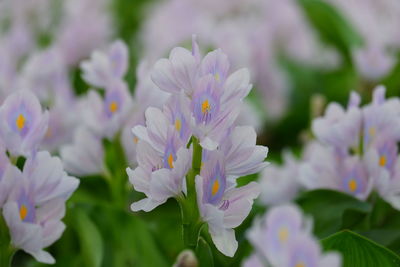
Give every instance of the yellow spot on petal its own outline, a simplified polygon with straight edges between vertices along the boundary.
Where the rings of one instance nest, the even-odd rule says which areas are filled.
[[[376,132],[376,131],[375,127],[370,127],[369,129],[369,133],[371,137],[375,136]]]
[[[210,111],[211,107],[207,98],[206,100],[204,100],[201,107],[202,111],[202,113],[205,113]]]
[[[137,144],[139,140],[136,136],[134,136],[133,141],[136,145]]]
[[[28,210],[26,206],[25,205],[21,205],[20,209],[19,211],[21,220],[24,220],[26,217],[28,213]]]
[[[289,234],[288,229],[286,227],[282,227],[279,231],[278,236],[281,243],[285,243],[287,241]]]
[[[297,263],[296,263],[295,267],[305,267],[307,266],[303,263],[305,262],[299,262]]]
[[[387,161],[385,156],[383,154],[379,159],[379,165],[383,167],[386,165],[386,161]]]
[[[170,154],[168,158],[168,164],[171,169],[174,168],[173,163],[173,161],[174,159],[172,154]]]
[[[48,139],[52,137],[52,131],[50,127],[49,126],[46,132],[45,137],[46,138]]]
[[[109,108],[110,112],[114,113],[115,112],[118,110],[118,105],[116,101],[112,101],[109,105]]]
[[[175,121],[175,128],[179,133],[181,129],[181,120],[177,119]]]
[[[355,179],[351,179],[348,184],[348,185],[350,192],[352,192],[356,191],[357,187],[357,183]]]
[[[212,194],[213,196],[218,193],[220,187],[218,179],[216,179],[213,184],[212,189]]]
[[[24,128],[25,124],[25,117],[21,114],[20,113],[16,120],[16,125],[19,131],[20,131]]]
[[[218,82],[220,81],[220,76],[218,72],[217,71],[214,75],[215,80]]]

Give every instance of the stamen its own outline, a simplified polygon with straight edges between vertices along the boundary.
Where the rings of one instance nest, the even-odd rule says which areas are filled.
[[[177,119],[175,121],[175,128],[179,133],[181,129],[181,120]]]
[[[348,184],[348,185],[350,192],[355,192],[357,188],[357,183],[355,179],[351,179]]]
[[[207,98],[206,100],[204,100],[201,107],[202,111],[203,114],[208,113],[210,111],[211,107]]]
[[[385,156],[383,154],[379,159],[379,164],[382,168],[383,167],[386,165],[386,161],[387,161]]]
[[[109,109],[111,113],[113,113],[117,111],[118,109],[118,103],[116,101],[112,101],[109,106]]]
[[[20,210],[19,211],[21,220],[24,220],[26,217],[28,213],[28,210],[26,206],[25,205],[21,205],[20,208]]]
[[[174,168],[173,163],[174,159],[172,154],[170,154],[168,158],[168,164],[171,170],[172,169]]]
[[[288,229],[286,227],[282,227],[279,231],[278,236],[280,241],[283,243],[287,241],[289,234]]]
[[[218,191],[220,186],[219,183],[218,179],[216,179],[213,184],[212,189],[212,194],[214,197],[215,193],[216,195]]]
[[[25,124],[25,117],[21,114],[20,113],[16,120],[16,125],[19,131],[20,131],[24,128]]]

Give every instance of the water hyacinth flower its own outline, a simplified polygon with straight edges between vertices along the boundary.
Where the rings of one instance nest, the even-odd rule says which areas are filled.
[[[7,97],[6,99],[0,108],[0,135],[6,148],[13,156],[17,156],[21,155],[28,156],[37,149],[47,130],[48,118],[49,116],[47,111],[43,112],[40,103],[34,94],[27,90],[20,90]]]
[[[184,178],[191,166],[191,155],[190,150],[185,148],[184,144],[181,140],[178,132],[165,115],[159,109],[150,107],[146,111],[146,127],[141,125],[135,126],[132,130],[135,135],[139,139],[137,147],[137,155],[138,167],[134,170],[128,168],[127,171],[130,181],[137,191],[144,192],[148,198],[132,204],[131,208],[135,211],[140,210],[148,211],[165,202],[168,198],[179,196],[186,190],[184,187]]]
[[[375,190],[385,199],[395,207],[399,207],[400,192],[399,173],[397,165],[398,159],[398,151],[397,144],[400,139],[399,123],[400,103],[398,98],[385,99],[385,89],[382,85],[374,89],[372,103],[359,108],[360,97],[352,92],[346,112],[337,104],[330,104],[324,117],[315,119],[313,123],[313,130],[317,138],[322,144],[315,143],[309,154],[308,158],[301,164],[299,180],[307,189],[328,188],[342,191],[364,200],[370,195],[371,191]]]
[[[132,127],[133,138],[137,138],[137,158],[138,166],[134,170],[127,168],[130,182],[136,190],[144,193],[147,197],[132,204],[131,209],[149,211],[173,197],[179,202],[182,212],[183,233],[185,245],[192,248],[196,247],[200,231],[203,225],[207,223],[213,241],[218,249],[227,256],[234,256],[238,246],[233,229],[240,225],[250,212],[254,200],[259,194],[258,184],[254,182],[241,187],[236,187],[236,178],[261,171],[268,163],[264,162],[269,148],[256,145],[256,133],[252,127],[234,125],[244,98],[251,88],[248,71],[244,68],[229,75],[229,62],[225,54],[219,49],[208,54],[201,60],[197,43],[193,40],[191,52],[183,48],[172,49],[169,59],[161,59],[155,64],[152,74],[153,81],[161,89],[171,94],[162,109],[150,107],[145,111],[145,124]]]
[[[235,121],[240,111],[242,100],[249,92],[252,86],[249,82],[249,74],[247,69],[241,69],[229,75],[229,62],[226,55],[220,50],[216,50],[209,53],[201,60],[195,38],[193,36],[192,52],[180,47],[176,48],[171,51],[169,59],[161,59],[155,64],[152,76],[154,82],[160,89],[173,94],[179,94],[182,92],[189,98],[190,108],[189,110],[192,118],[191,127],[193,134],[200,139],[200,143],[204,149],[215,150],[225,135],[227,130]]]
[[[14,248],[21,249],[30,254],[37,260],[44,263],[55,263],[54,258],[47,252],[43,250],[60,238],[65,226],[61,221],[65,213],[65,202],[76,189],[79,184],[79,180],[73,177],[68,176],[64,171],[60,159],[56,157],[51,157],[48,152],[38,152],[35,157],[29,158],[25,164],[23,172],[17,171],[12,174],[16,184],[12,189],[6,202],[3,207],[3,215],[6,223],[10,231],[11,240],[11,244]]]
[[[228,179],[225,170],[225,164],[223,156],[219,151],[211,152],[209,160],[205,162],[201,169],[200,175],[196,177],[196,190],[198,198],[198,203],[201,217],[208,224],[210,233],[214,243],[221,252],[226,255],[232,257],[237,250],[238,244],[235,238],[234,228],[240,225],[250,212],[254,200],[258,197],[260,190],[256,182],[252,182],[237,189],[234,183]]]
[[[69,173],[79,176],[87,176],[91,175],[102,174],[105,172],[104,157],[104,150],[101,139],[92,133],[91,131],[84,127],[79,127],[76,131],[74,135],[72,144],[65,145],[61,147],[60,152],[61,157],[64,165],[65,170]]]
[[[274,205],[286,203],[292,201],[295,197],[299,191],[301,186],[297,178],[299,174],[300,161],[296,159],[292,153],[288,151],[284,151],[283,156],[283,164],[280,166],[276,164],[272,164],[261,172],[259,180],[261,191],[260,198],[259,198],[262,203],[266,205]]]
[[[341,258],[339,254],[333,252],[323,253],[317,241],[311,236],[311,221],[304,217],[299,209],[295,206],[291,204],[276,206],[270,209],[263,218],[257,218],[252,228],[248,233],[248,237],[256,252],[244,263],[244,266],[264,266],[270,264],[274,266],[296,267],[321,266],[337,267],[341,266]]]
[[[131,96],[125,83],[117,80],[110,84],[106,89],[104,100],[97,91],[92,90],[88,93],[87,97],[83,103],[83,123],[98,136],[112,139],[116,133],[120,130],[126,121],[128,114],[131,109],[132,101]]]
[[[83,77],[85,81],[92,85],[100,88],[104,88],[114,80],[122,80],[127,71],[128,65],[128,49],[125,43],[119,40],[112,43],[106,52],[97,51],[92,52],[90,60],[84,61],[81,64],[81,68],[83,71]]]
[[[352,92],[348,105],[348,109],[345,111],[338,103],[333,103],[329,105],[323,117],[315,119],[312,124],[312,128],[313,132],[320,141],[329,145],[341,148],[347,148],[355,145],[358,140],[362,117],[362,113],[358,106],[360,103],[360,98],[358,94]]]
[[[365,161],[354,156],[343,155],[331,147],[326,147],[318,143],[314,143],[309,149],[309,158],[300,164],[299,182],[306,188],[312,190],[312,189],[325,188],[345,192],[363,200],[367,198],[371,192],[374,182],[373,177],[370,177],[367,172],[365,166]]]

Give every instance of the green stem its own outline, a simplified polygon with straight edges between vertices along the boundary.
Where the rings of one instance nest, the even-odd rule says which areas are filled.
[[[16,251],[10,244],[10,238],[7,225],[6,224],[2,216],[0,214],[0,266],[4,267],[11,266],[12,259]]]
[[[193,152],[192,163],[192,168],[189,172],[186,177],[187,194],[185,199],[180,199],[178,200],[180,204],[182,213],[183,234],[184,242],[185,246],[190,248],[194,250],[196,248],[200,231],[203,224],[200,218],[200,215],[197,203],[197,197],[195,183],[195,178],[200,172],[202,156],[202,149],[197,138],[192,137]]]

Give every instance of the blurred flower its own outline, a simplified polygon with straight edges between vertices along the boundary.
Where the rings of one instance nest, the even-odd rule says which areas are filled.
[[[275,205],[289,202],[295,198],[301,187],[298,181],[300,161],[296,159],[292,153],[288,151],[284,151],[283,156],[283,164],[280,166],[276,164],[272,164],[261,172],[259,180],[261,191],[260,200],[263,204],[268,205]]]
[[[93,90],[89,91],[87,97],[83,102],[83,108],[82,113],[83,124],[87,126],[91,130],[100,137],[104,137],[112,139],[118,131],[120,131],[127,119],[127,117],[131,109],[132,100],[126,84],[122,81],[114,80],[112,84],[109,84],[105,92],[104,100],[99,93]]]
[[[80,181],[75,178],[68,176],[63,170],[61,161],[56,157],[51,157],[48,152],[38,152],[35,157],[29,158],[25,164],[23,172],[18,171],[8,175],[15,175],[11,178],[16,180],[16,184],[13,188],[3,208],[3,215],[10,232],[12,246],[21,249],[35,257],[36,260],[45,263],[54,263],[55,261],[51,255],[42,249],[47,247],[59,239],[66,226],[60,221],[65,213],[65,202],[76,189]]]
[[[295,267],[296,266],[341,266],[341,257],[337,253],[329,252],[323,254],[317,240],[311,236],[311,221],[303,217],[301,211],[295,206],[291,204],[279,206],[271,208],[263,218],[257,218],[252,228],[248,233],[248,237],[255,250],[255,252],[249,259],[245,261],[244,266],[264,266],[269,263],[275,266]]]
[[[396,208],[400,208],[400,181],[399,170],[397,166],[398,158],[398,151],[397,144],[400,140],[399,122],[400,102],[398,98],[385,99],[385,90],[384,86],[379,86],[373,91],[373,102],[359,109],[360,97],[352,92],[347,111],[335,103],[329,105],[324,117],[315,119],[313,123],[313,131],[320,143],[316,142],[309,148],[307,159],[301,164],[299,180],[307,189],[328,188],[342,191],[364,200],[368,197],[372,190],[376,189],[379,194]]]
[[[92,52],[90,60],[85,61],[81,62],[80,66],[83,71],[83,77],[85,81],[92,85],[97,87],[104,88],[108,86],[114,80],[121,80],[126,73],[128,66],[128,49],[125,43],[119,40],[112,43],[106,52],[96,51]]]
[[[91,175],[102,174],[105,172],[104,159],[104,150],[101,139],[93,134],[93,133],[84,127],[79,127],[76,131],[73,138],[73,143],[64,146],[60,148],[60,153],[64,166],[65,170],[69,173],[79,176],[86,176]]]
[[[46,132],[48,123],[48,111],[42,112],[41,106],[36,96],[27,90],[19,90],[8,97],[4,102],[0,108],[0,135],[4,142],[4,144],[8,151],[14,156],[22,155],[27,156],[34,152],[39,146]]]

